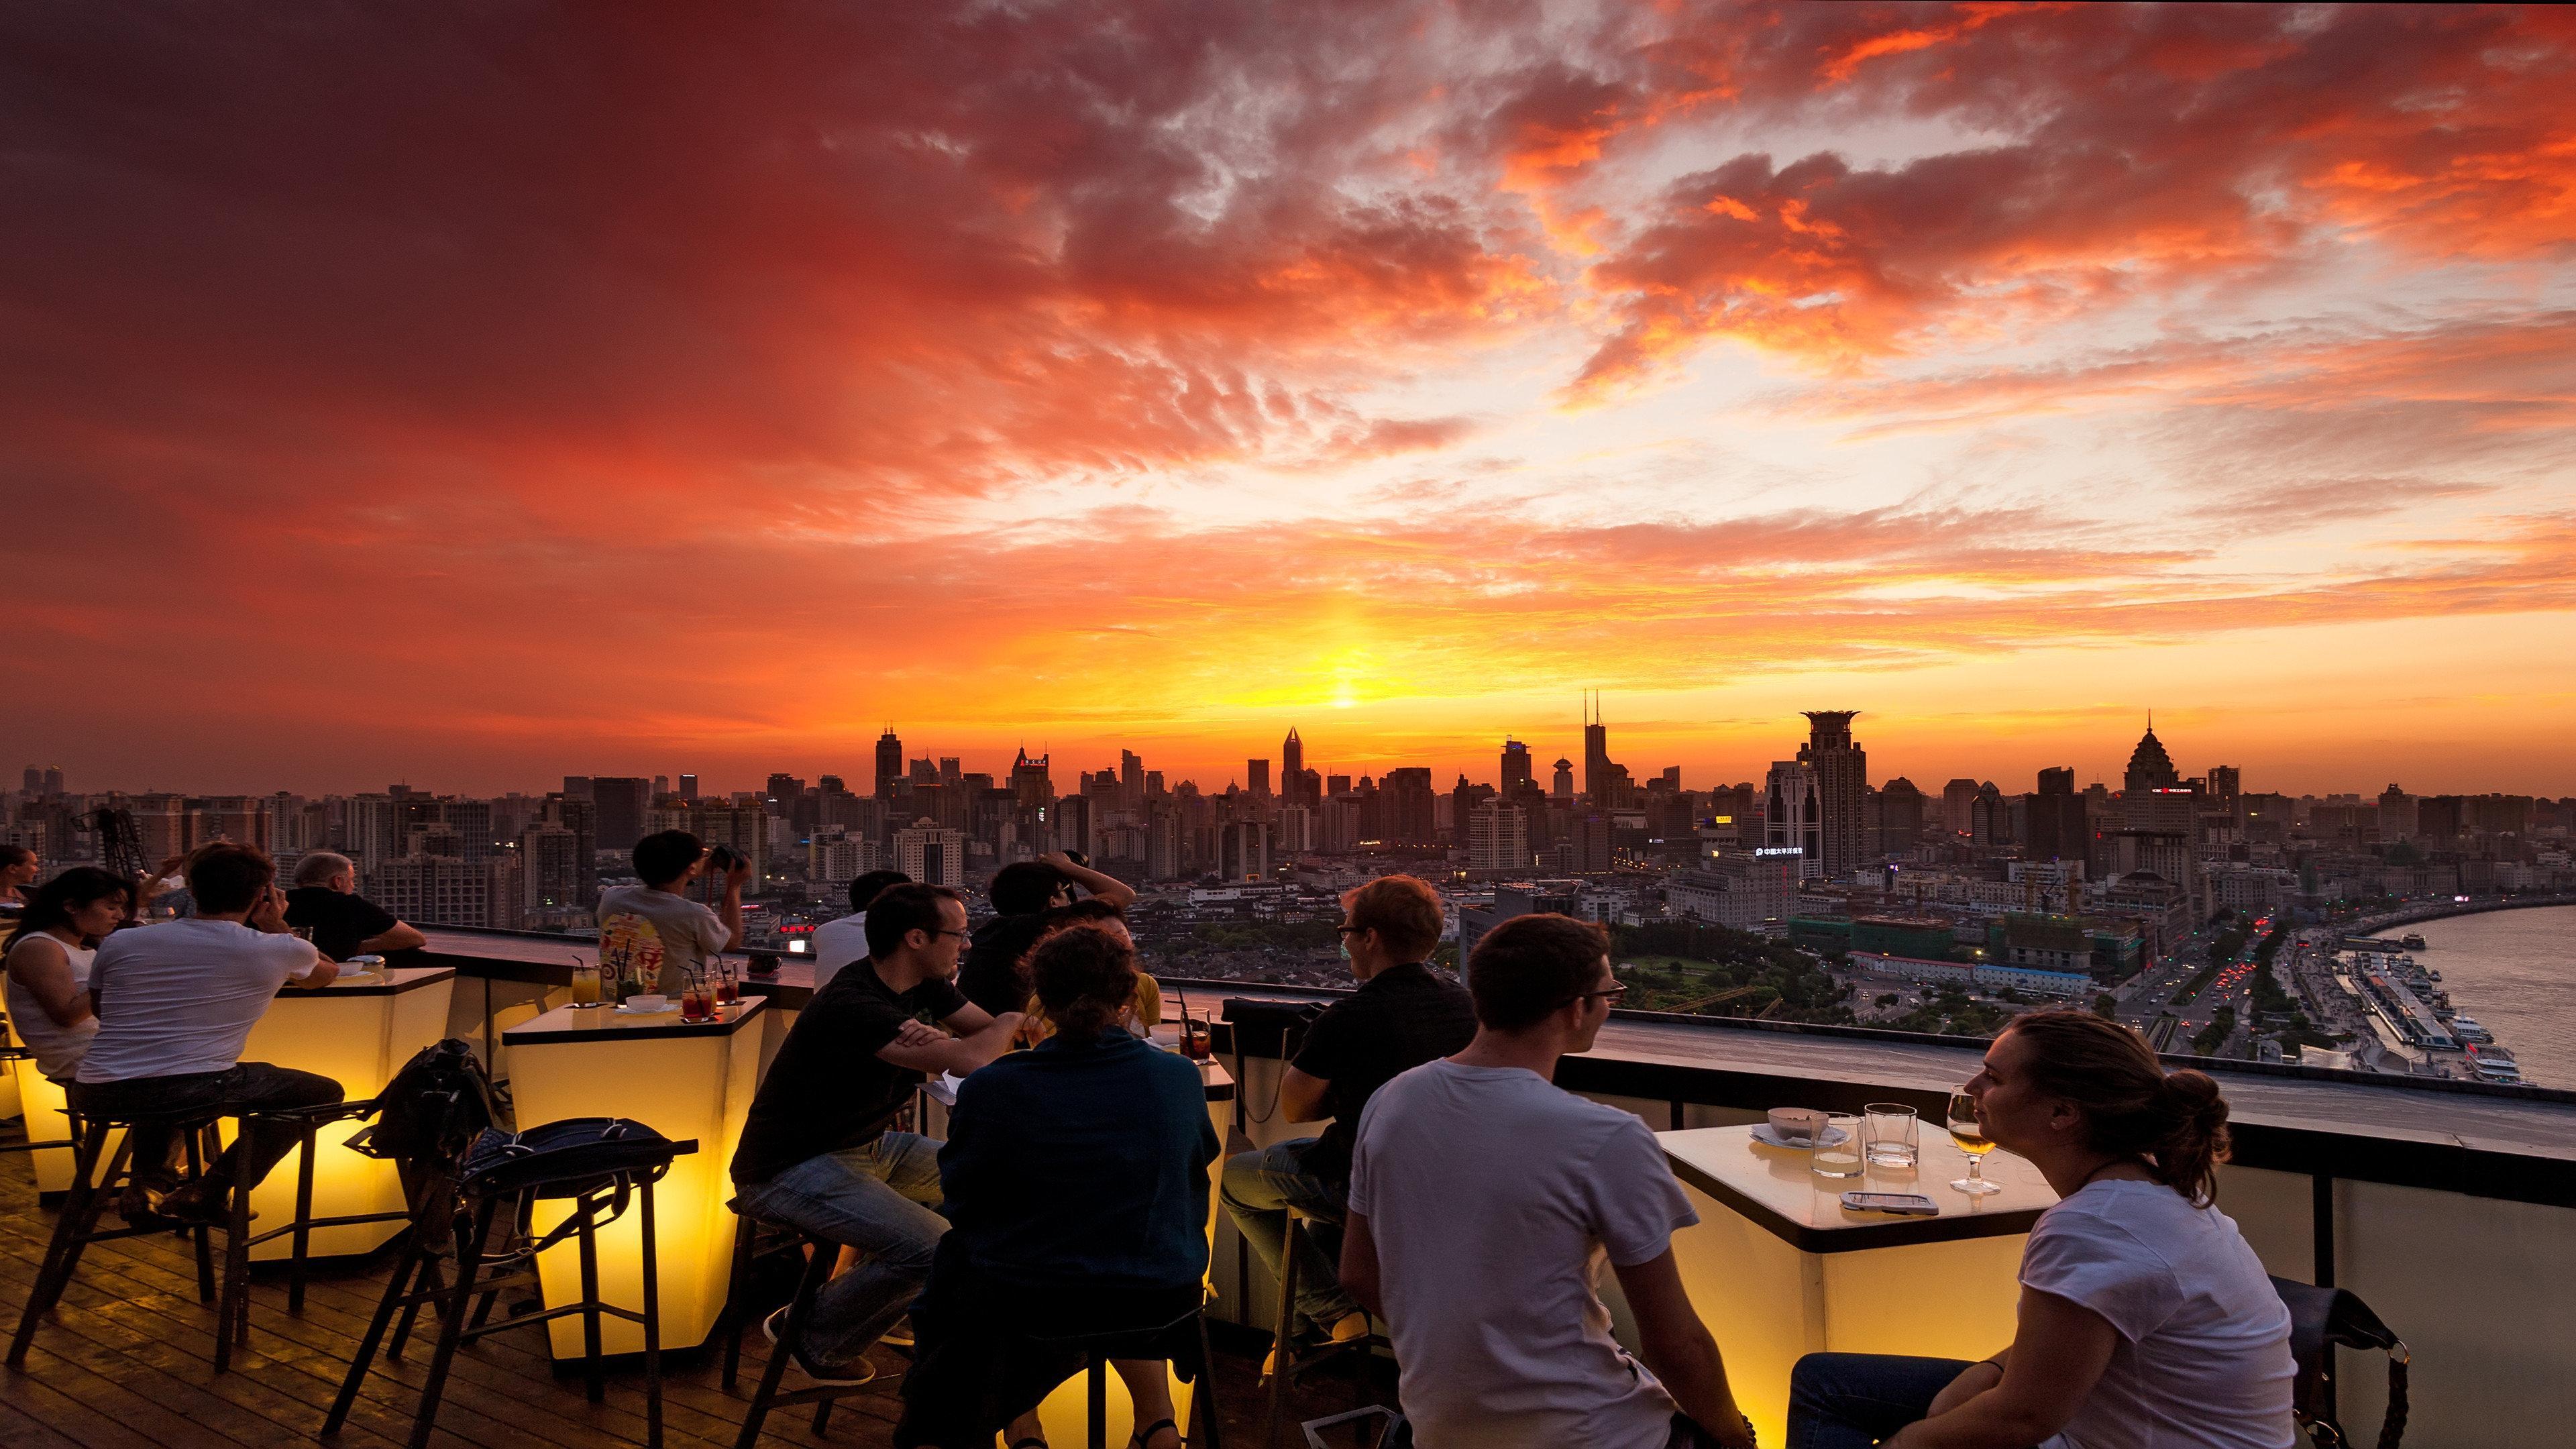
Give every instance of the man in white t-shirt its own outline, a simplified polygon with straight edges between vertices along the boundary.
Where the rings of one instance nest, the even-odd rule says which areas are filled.
[[[852,914],[825,923],[812,932],[811,947],[815,990],[821,989],[846,965],[870,957],[865,932],[866,911],[878,895],[893,885],[910,883],[910,877],[899,871],[881,870],[864,873],[851,882],[848,893]]]
[[[1552,1085],[1559,1057],[1588,1050],[1623,987],[1611,977],[1606,936],[1597,925],[1541,913],[1509,920],[1480,940],[1466,970],[1479,1030],[1464,1052],[1403,1072],[1377,1091],[1362,1114],[1352,1162],[1341,1284],[1391,1326],[1404,1409],[1424,1449],[1702,1449],[1752,1449],[1751,1427],[1733,1401],[1716,1343],[1691,1307],[1669,1244],[1672,1231],[1698,1221],[1648,1128],[1632,1114],[1579,1098]],[[1606,1258],[1638,1322],[1639,1356],[1631,1357],[1615,1340],[1596,1285]]]
[[[323,987],[336,977],[338,967],[289,932],[272,861],[254,847],[219,842],[194,854],[185,874],[197,911],[191,918],[111,933],[98,948],[87,984],[100,1025],[70,1087],[71,1104],[84,1113],[108,1115],[207,1108],[233,1114],[338,1103],[345,1097],[341,1083],[316,1074],[238,1059],[250,1033],[283,986]],[[118,1204],[128,1219],[160,1216],[186,1222],[213,1222],[225,1215],[228,1190],[239,1180],[256,1185],[298,1142],[299,1133],[268,1128],[247,1132],[206,1169],[201,1182],[162,1197],[172,1183],[167,1132],[137,1129],[134,1180]]]
[[[719,906],[713,909],[687,897],[686,890],[708,866],[711,853],[697,835],[673,829],[644,837],[634,846],[633,859],[641,884],[604,889],[594,910],[600,930],[599,953],[603,966],[617,977],[646,983],[641,989],[675,995],[684,989],[689,975],[744,939],[742,895],[750,863],[728,850]]]

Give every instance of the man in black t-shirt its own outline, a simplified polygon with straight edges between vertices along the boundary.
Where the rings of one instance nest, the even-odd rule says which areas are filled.
[[[1423,964],[1442,938],[1443,914],[1437,892],[1416,877],[1392,874],[1344,895],[1343,950],[1361,984],[1352,996],[1331,1006],[1313,1022],[1280,1084],[1279,1112],[1293,1124],[1332,1119],[1319,1137],[1293,1139],[1229,1159],[1221,1180],[1221,1198],[1247,1241],[1277,1277],[1284,1253],[1288,1207],[1337,1223],[1345,1214],[1351,1155],[1362,1109],[1379,1088],[1402,1072],[1465,1049],[1477,1030],[1470,994],[1447,974]],[[1311,1237],[1304,1237],[1299,1265],[1297,1310],[1315,1329],[1340,1342],[1366,1333],[1367,1317],[1338,1283],[1334,1255]]]
[[[969,1073],[1003,1054],[1020,1024],[1020,1012],[991,1015],[964,999],[953,983],[967,919],[962,897],[945,887],[909,884],[890,888],[871,902],[865,926],[871,956],[839,972],[801,1011],[754,1099],[730,1170],[745,1209],[856,1250],[858,1262],[823,1288],[799,1342],[786,1346],[809,1376],[828,1383],[861,1383],[875,1373],[864,1353],[903,1315],[927,1277],[934,1250],[949,1226],[932,1208],[940,1199],[936,1141],[886,1128],[928,1073]],[[774,1314],[767,1327],[775,1338],[784,1320]]]
[[[298,857],[285,918],[290,927],[311,929],[313,946],[326,958],[340,962],[360,954],[377,954],[423,946],[426,939],[422,932],[356,892],[355,865],[346,855],[318,850]]]

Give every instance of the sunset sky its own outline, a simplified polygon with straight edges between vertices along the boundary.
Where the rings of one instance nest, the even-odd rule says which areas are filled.
[[[1130,748],[1216,789],[1299,725],[1313,765],[1359,773],[1412,763],[1489,778],[1504,733],[1579,759],[1578,692],[1603,690],[1617,759],[1704,788],[1792,753],[1806,708],[1857,708],[1874,778],[1975,776],[2024,790],[2040,765],[2114,779],[2149,709],[2185,772],[2231,762],[2254,789],[2576,790],[2576,13],[2547,9],[1410,3],[128,6],[61,1],[0,10],[0,568],[9,592],[7,741],[86,788],[537,790],[564,773],[865,774],[877,731],[996,770],[1016,743],[1054,751],[1059,785]]]

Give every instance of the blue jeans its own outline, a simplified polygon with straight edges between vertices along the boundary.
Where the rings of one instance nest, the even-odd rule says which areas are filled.
[[[747,1210],[860,1252],[857,1265],[824,1285],[796,1350],[810,1370],[845,1368],[859,1358],[907,1311],[928,1276],[934,1252],[950,1224],[931,1207],[942,1198],[935,1141],[914,1134],[888,1131],[868,1145],[812,1158],[761,1184],[737,1184],[738,1198]]]
[[[1799,1359],[1793,1368],[1786,1449],[1867,1449],[1926,1417],[1932,1400],[1972,1364],[1966,1361],[1919,1357],[1814,1352]]]
[[[1302,1153],[1317,1139],[1303,1137],[1228,1158],[1220,1182],[1220,1198],[1246,1241],[1278,1282],[1282,1270],[1289,1207],[1334,1223],[1340,1223],[1347,1215],[1346,1186],[1304,1174],[1300,1169]],[[1301,1233],[1296,1307],[1299,1314],[1324,1332],[1347,1316],[1362,1311],[1339,1284],[1337,1266],[1311,1232]]]

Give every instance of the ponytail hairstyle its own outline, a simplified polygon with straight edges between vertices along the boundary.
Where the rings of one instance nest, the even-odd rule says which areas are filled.
[[[2140,1162],[2158,1181],[2184,1195],[2196,1208],[2214,1201],[2216,1165],[2230,1156],[2229,1108],[2215,1080],[2201,1071],[2186,1069],[2168,1073],[2135,1031],[2082,1010],[2047,1010],[2018,1017],[2005,1030],[2023,1042],[2029,1076],[2038,1091],[2073,1103],[2082,1115],[2087,1145],[2098,1151]]]
[[[1037,1000],[1057,1033],[1076,1042],[1093,1040],[1116,1025],[1121,1011],[1135,998],[1138,976],[1133,949],[1126,941],[1095,925],[1077,925],[1049,936],[1030,954],[1029,963]]]
[[[131,880],[96,866],[75,866],[67,868],[34,890],[5,944],[0,944],[0,957],[23,939],[59,926],[68,928],[73,914],[103,899],[114,898],[131,904],[135,889]]]

